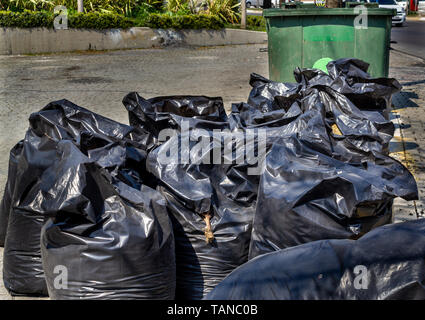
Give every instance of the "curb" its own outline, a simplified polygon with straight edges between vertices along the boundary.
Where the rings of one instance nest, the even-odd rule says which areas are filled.
[[[407,16],[406,19],[408,21],[423,21],[425,20],[425,16]]]
[[[263,32],[236,29],[208,30],[190,30],[152,29],[144,27],[136,27],[126,30],[119,29],[97,30],[78,29],[58,30],[43,28],[22,29],[18,28],[0,28],[0,55],[38,54],[45,53],[66,52],[92,50],[143,49],[156,47],[179,46],[210,46],[252,44],[263,44],[267,42],[267,34]]]

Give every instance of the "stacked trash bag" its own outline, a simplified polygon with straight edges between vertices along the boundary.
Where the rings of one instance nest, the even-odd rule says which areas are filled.
[[[341,59],[327,64],[328,73],[314,69],[295,69],[296,83],[277,83],[252,73],[250,81],[252,88],[247,103],[233,104],[231,112],[227,115],[221,98],[201,96],[169,96],[146,99],[133,92],[124,97],[123,103],[129,114],[129,125],[115,122],[65,100],[55,101],[29,117],[30,126],[24,138],[10,152],[8,178],[0,210],[0,244],[4,244],[3,278],[5,286],[12,295],[49,296],[54,299],[418,299],[425,298],[425,224],[424,220],[393,224],[392,204],[395,197],[414,201],[418,195],[415,179],[402,164],[388,156],[388,145],[395,129],[388,116],[392,95],[402,89],[396,79],[372,78],[367,74],[368,64],[356,59]]]

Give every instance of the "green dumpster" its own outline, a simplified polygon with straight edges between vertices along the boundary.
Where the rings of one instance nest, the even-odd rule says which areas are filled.
[[[320,65],[321,61],[327,61],[323,58],[335,59],[355,57],[370,63],[369,73],[374,77],[387,77],[389,66],[389,51],[392,16],[396,13],[394,9],[367,8],[367,25],[363,24],[363,28],[355,27],[354,23],[358,14],[354,8],[308,8],[299,7],[284,9],[265,9],[263,14],[266,19],[268,38],[269,70],[269,76],[271,80],[283,82],[294,82],[293,70],[297,67],[312,68],[316,61]]]

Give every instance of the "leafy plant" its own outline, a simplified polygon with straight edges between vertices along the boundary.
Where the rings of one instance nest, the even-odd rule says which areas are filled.
[[[240,15],[237,11],[237,9],[240,5],[239,1],[235,4],[233,0],[206,0],[208,9],[207,7],[206,13],[210,15],[215,15],[221,18],[223,21],[231,23],[237,23],[239,19]]]
[[[135,22],[125,16],[111,13],[103,13],[92,12],[88,13],[79,13],[72,15],[68,16],[69,28],[87,29],[95,29],[99,30],[115,28],[126,29],[135,26]]]
[[[139,7],[143,7],[147,5],[158,10],[160,10],[162,6],[162,0],[84,0],[84,11],[87,12],[115,13],[122,14],[129,16],[133,15],[133,13],[138,11]],[[77,0],[1,0],[0,5],[0,9],[16,11],[28,10],[39,11],[41,10],[52,11],[55,6],[59,5],[63,5],[72,10],[77,10]]]
[[[85,12],[93,12],[114,13],[123,14],[127,16],[134,16],[136,12],[138,12],[140,7],[146,7],[146,5],[157,10],[159,10],[162,6],[162,0],[85,0],[84,4],[84,8]]]
[[[264,17],[260,16],[247,16],[247,26],[253,27],[264,28],[266,27],[266,22]]]
[[[170,13],[183,15],[187,14],[196,13],[191,9],[194,8],[190,6],[190,1],[188,0],[168,0],[167,3],[167,9]]]
[[[169,15],[177,14],[175,15],[200,14],[213,16],[216,16],[225,22],[236,23],[239,17],[240,16],[238,12],[239,2],[234,0],[169,0],[167,3],[167,10],[170,12]]]
[[[19,11],[27,10],[38,11],[44,10],[47,11],[52,11],[55,6],[60,5],[64,5],[68,8],[76,7],[76,1],[70,0],[1,0],[0,9],[4,10]]]

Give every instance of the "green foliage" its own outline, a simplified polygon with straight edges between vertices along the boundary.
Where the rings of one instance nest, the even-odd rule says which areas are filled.
[[[158,11],[162,6],[162,0],[84,0],[84,11],[87,12],[115,13],[124,14],[128,16],[133,16],[142,6],[142,8],[147,5]],[[63,5],[72,11],[77,10],[77,0],[0,0],[0,9],[4,10],[19,11],[27,10],[38,11],[43,10],[52,11],[55,6],[59,5]]]
[[[168,28],[179,29],[221,29],[225,26],[222,20],[216,16],[207,15],[203,14],[195,15],[178,15],[156,14],[151,14],[146,22],[149,27],[153,28],[170,29]]]
[[[167,14],[170,16],[186,16],[191,14],[215,16],[228,23],[236,23],[239,18],[238,7],[239,9],[239,0],[167,0]],[[142,24],[147,21],[150,13],[164,13],[162,8],[163,0],[84,0],[84,9],[85,13],[89,13],[118,14],[127,16],[135,19],[137,24]],[[0,10],[8,10],[18,12],[22,12],[26,10],[37,11],[44,11],[53,12],[53,8],[59,5],[63,5],[67,7],[69,13],[75,13],[77,9],[77,0],[0,0]],[[204,17],[195,21],[203,21]]]
[[[179,15],[196,14],[201,14],[219,17],[224,22],[232,23],[236,23],[240,15],[238,11],[240,4],[238,0],[168,0],[167,5],[167,9],[170,13]]]
[[[246,28],[247,30],[260,31],[266,31],[266,21],[264,17],[260,16],[247,16]],[[240,19],[238,19],[237,24],[226,24],[226,28],[234,28],[239,29],[240,27]]]
[[[264,17],[260,16],[253,16],[249,15],[251,16],[247,16],[247,26],[257,28],[265,28],[266,26],[266,22]]]
[[[113,13],[124,14],[128,16],[134,16],[139,9],[147,5],[158,10],[162,7],[162,0],[84,0],[84,8],[86,12],[92,11],[93,12],[100,12]]]
[[[68,8],[76,7],[76,0],[1,0],[0,5],[0,9],[4,10],[19,11],[29,10],[36,11],[44,10],[49,11],[53,11],[53,8],[58,5],[64,5]]]
[[[135,25],[134,21],[122,15],[107,13],[104,14],[93,12],[89,13],[78,13],[68,16],[68,28],[87,29],[95,29],[99,30],[108,29],[114,28],[127,29]]]
[[[136,25],[132,20],[121,15],[112,14],[90,13],[86,14],[80,13],[68,15],[68,28],[96,29],[100,30],[104,29],[119,28],[126,29]],[[26,11],[22,12],[0,11],[0,27],[8,27],[31,28],[40,27],[53,28],[54,15],[52,13],[44,12],[38,12]]]
[[[135,26],[143,26],[166,29],[170,28],[177,29],[220,29],[224,27],[223,21],[219,18],[215,16],[201,14],[199,15],[178,15],[156,14],[150,14],[145,20],[139,19],[129,18],[122,15],[106,13],[99,13],[94,12],[90,13],[77,13],[68,15],[68,27],[82,29],[95,29],[99,30],[116,28],[125,29]],[[26,11],[22,12],[0,11],[0,27],[34,28],[39,27],[53,28],[54,14],[47,12],[40,12]]]
[[[167,11],[173,14],[182,15],[186,15],[188,14],[195,13],[194,7],[190,1],[191,0],[168,0],[167,3]]]
[[[215,15],[221,18],[224,22],[235,23],[239,20],[240,15],[237,11],[237,7],[238,8],[240,4],[238,1],[235,5],[234,0],[206,0],[208,8],[206,12],[211,15]]]
[[[160,12],[156,7],[147,3],[143,3],[134,10],[133,9],[132,16],[136,22],[137,25],[144,25],[150,14]]]
[[[0,11],[0,27],[14,27],[25,28],[44,27],[53,28],[53,22],[54,18],[53,14],[51,14],[44,12],[27,12],[29,11],[22,12]]]

